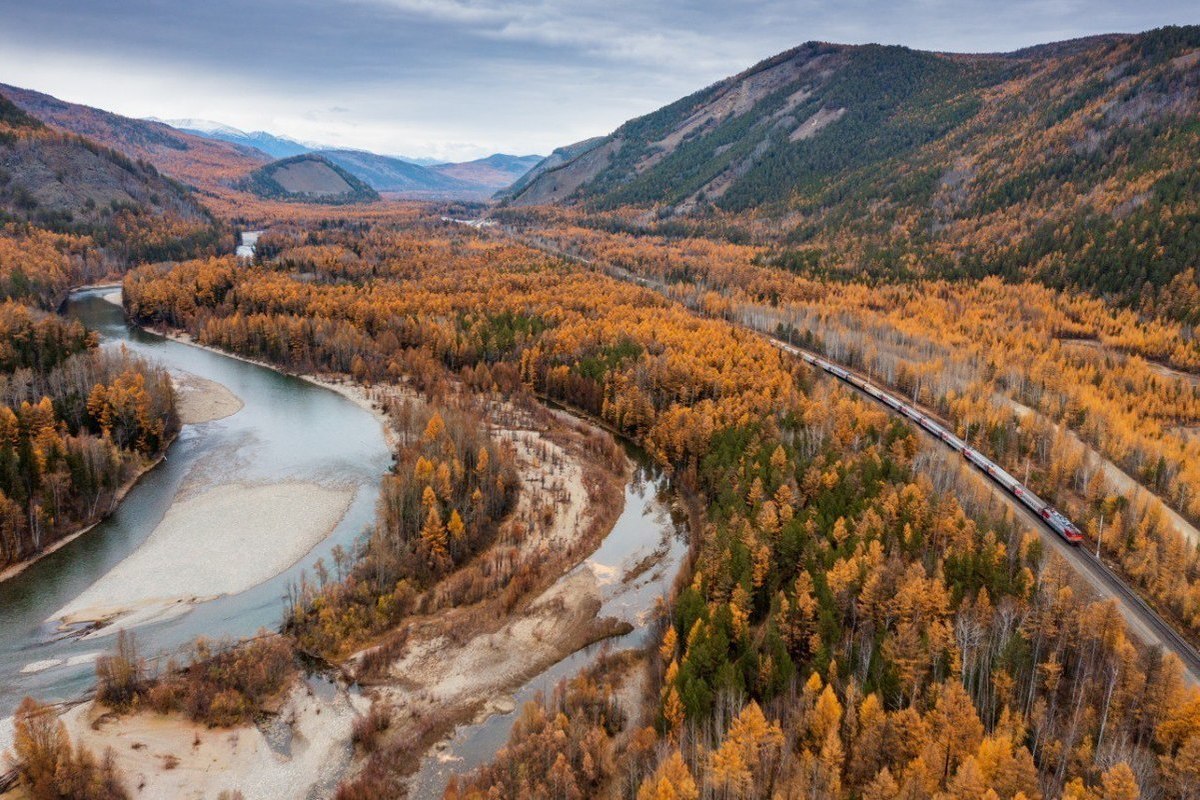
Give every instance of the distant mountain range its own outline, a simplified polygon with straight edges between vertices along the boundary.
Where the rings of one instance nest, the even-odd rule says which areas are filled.
[[[421,199],[452,199],[485,200],[520,177],[542,158],[498,154],[474,161],[446,164],[423,158],[408,159],[354,150],[319,147],[267,132],[248,133],[220,123],[196,119],[157,120],[131,118],[87,106],[66,102],[36,91],[0,84],[0,92],[18,107],[54,128],[88,137],[132,159],[149,162],[164,173],[202,191],[225,191],[272,161],[315,153],[379,192]]]
[[[182,131],[211,139],[254,148],[276,159],[280,159],[312,152],[315,148],[286,137],[278,136],[262,131],[246,132],[225,124],[199,119],[183,119],[161,120],[150,116],[148,120],[165,124]]]
[[[162,120],[149,116],[150,121],[161,122],[182,131],[212,139],[255,148],[277,159],[286,158],[307,153],[338,149],[326,145],[301,142],[295,139],[263,131],[247,132],[223,123],[201,119],[178,119]],[[429,166],[444,163],[436,159],[417,157],[397,156],[401,160],[422,166]]]
[[[248,132],[214,121],[198,119],[159,120],[150,118],[191,134],[256,149],[279,160],[315,152],[351,173],[378,191],[418,196],[485,199],[496,191],[509,186],[542,160],[541,156],[519,156],[496,154],[470,162],[446,163],[431,158],[382,155],[367,151],[303,143],[291,138],[262,131]]]

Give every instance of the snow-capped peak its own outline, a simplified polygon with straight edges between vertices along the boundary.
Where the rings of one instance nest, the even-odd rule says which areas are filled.
[[[177,129],[196,131],[207,134],[220,134],[244,137],[248,135],[241,130],[228,125],[210,120],[189,118],[185,119],[179,119],[157,120]]]

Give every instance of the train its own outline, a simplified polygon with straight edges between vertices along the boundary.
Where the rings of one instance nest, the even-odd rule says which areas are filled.
[[[785,346],[789,351],[797,354],[809,365],[827,372],[880,402],[919,426],[954,450],[1012,495],[1041,519],[1061,538],[1073,547],[1083,542],[1083,535],[1077,526],[1061,512],[1039,497],[1009,473],[935,420],[893,395],[837,365],[797,348]]]

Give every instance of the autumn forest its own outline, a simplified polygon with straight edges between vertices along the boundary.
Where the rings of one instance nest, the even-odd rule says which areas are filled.
[[[190,392],[178,371],[106,339],[67,310],[80,287],[102,285],[134,331],[334,389],[379,423],[390,462],[366,499],[368,523],[325,550],[334,525],[249,589],[288,573],[256,602],[255,630],[157,648],[154,631],[237,592],[198,593],[150,624],[109,614],[81,626],[45,620],[43,639],[89,637],[87,696],[40,696],[36,682],[13,703],[11,753],[0,761],[0,798],[283,797],[267,773],[281,763],[296,797],[494,799],[763,800],[1198,800],[1200,789],[1200,223],[1194,173],[1200,102],[1200,28],[1107,36],[988,57],[812,42],[547,159],[494,199],[338,199],[253,194],[241,180],[265,161],[234,146],[149,123],[62,104],[51,121],[0,95],[0,582],[12,578],[109,518],[141,478],[240,411],[181,415]],[[598,560],[652,485],[658,525],[683,531],[676,556],[666,535],[615,566]],[[202,496],[182,481],[141,547],[152,547],[177,508]],[[1076,543],[1031,509],[1029,494],[1079,528]],[[284,546],[245,531],[239,559]],[[205,469],[238,471],[248,451],[231,448]],[[625,618],[607,612],[624,591],[643,604]],[[225,525],[256,524],[252,508],[236,507]]]

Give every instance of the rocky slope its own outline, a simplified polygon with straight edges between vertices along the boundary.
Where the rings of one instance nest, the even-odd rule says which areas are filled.
[[[780,264],[804,270],[898,277],[914,274],[961,276],[996,274],[1097,290],[1127,301],[1169,302],[1200,260],[1200,172],[1194,167],[1200,143],[1200,26],[1056,43],[1007,54],[955,55],[879,46],[805,44],[618,128],[608,136],[556,152],[511,191],[511,205],[567,204],[593,212],[615,212],[616,224],[674,232],[707,232],[781,244]]]

